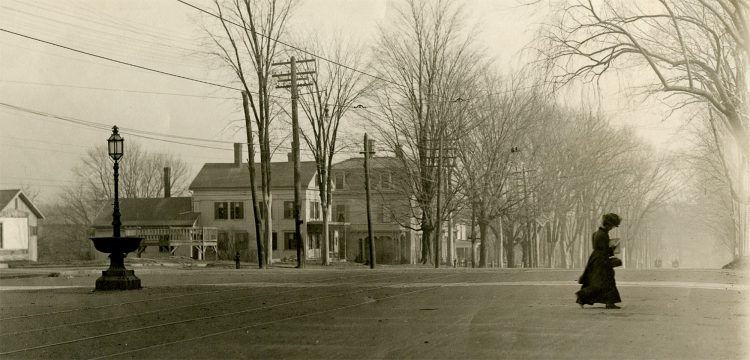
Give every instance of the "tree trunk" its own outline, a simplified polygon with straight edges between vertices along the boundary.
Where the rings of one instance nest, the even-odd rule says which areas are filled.
[[[509,237],[511,238],[507,239],[506,240],[507,248],[506,246],[508,268],[514,268],[515,266],[515,242],[513,237]]]
[[[329,221],[328,216],[329,210],[329,206],[321,204],[321,210],[323,218],[322,230],[323,242],[323,247],[321,257],[322,261],[322,265],[330,265],[331,263],[330,251],[329,236]]]
[[[252,130],[252,120],[250,116],[249,101],[249,97],[247,93],[243,92],[243,106],[245,118],[246,133],[248,148],[248,163],[251,191],[251,197],[253,213],[253,220],[255,232],[256,246],[259,268],[264,268],[264,251],[261,236],[261,221],[259,217],[255,176],[255,154]]]
[[[480,218],[478,222],[479,227],[480,231],[480,258],[479,267],[483,268],[487,267],[488,254],[487,243],[487,231],[488,221],[484,218]]]
[[[432,264],[431,237],[432,231],[431,227],[422,227],[422,255],[421,264]]]

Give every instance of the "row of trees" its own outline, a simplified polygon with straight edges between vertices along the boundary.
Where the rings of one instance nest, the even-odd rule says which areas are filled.
[[[474,31],[466,25],[463,10],[452,1],[407,1],[392,24],[382,34],[376,50],[378,75],[386,81],[371,98],[379,105],[369,120],[402,164],[404,196],[412,199],[416,227],[422,234],[422,263],[432,262],[436,241],[442,238],[441,222],[458,216],[478,227],[480,268],[496,262],[515,266],[515,248],[520,245],[524,266],[562,266],[579,265],[587,255],[587,235],[596,227],[595,220],[604,212],[617,210],[630,220],[624,227],[626,238],[637,239],[644,231],[643,220],[655,206],[669,198],[672,192],[668,168],[654,159],[648,148],[628,130],[614,130],[601,115],[557,105],[543,78],[526,73],[501,78],[474,42]]]
[[[525,266],[579,266],[588,254],[588,237],[602,212],[616,211],[627,219],[619,234],[627,241],[645,240],[649,214],[675,195],[675,159],[660,158],[629,130],[612,128],[604,116],[586,107],[560,106],[556,90],[577,80],[593,80],[622,68],[644,67],[654,75],[648,94],[667,94],[675,109],[692,108],[706,125],[699,132],[700,156],[683,157],[684,163],[722,190],[708,201],[733,219],[725,237],[736,255],[745,254],[746,232],[748,148],[747,85],[746,75],[748,35],[746,25],[747,4],[730,0],[655,1],[652,6],[578,0],[562,1],[556,20],[541,29],[538,45],[542,61],[532,64],[533,69],[502,77],[476,41],[476,29],[467,24],[465,11],[453,0],[403,0],[390,23],[380,28],[379,39],[372,48],[373,64],[367,64],[363,48],[338,41],[307,38],[308,47],[286,47],[277,40],[285,36],[296,0],[216,0],[205,27],[210,55],[228,68],[241,89],[249,156],[254,219],[260,266],[271,261],[272,217],[258,217],[272,208],[270,163],[277,135],[271,124],[284,116],[288,95],[274,89],[273,62],[316,55],[330,60],[302,70],[314,71],[299,99],[307,122],[302,135],[318,166],[318,184],[324,222],[331,207],[331,163],[344,142],[339,135],[343,118],[354,118],[352,108],[361,100],[371,105],[361,113],[401,164],[403,173],[396,181],[412,205],[412,221],[402,224],[422,233],[422,263],[433,262],[436,239],[442,239],[442,222],[458,217],[471,224],[472,237],[480,241],[479,267],[502,262],[514,267],[517,247],[521,249],[520,260]],[[79,190],[97,187],[91,196],[97,199],[108,197],[108,174],[79,168],[86,179]],[[156,181],[123,179],[124,196],[146,197],[161,186],[158,175]],[[649,259],[645,246],[633,243],[626,247],[625,262],[640,266]],[[323,230],[322,263],[330,263],[328,231]],[[255,149],[260,161],[260,195],[255,193]],[[89,155],[93,163],[103,162],[104,150]],[[173,180],[178,182],[180,169],[173,164]],[[720,214],[712,224],[724,224]],[[357,69],[365,69],[376,76],[367,76]],[[127,160],[140,161],[130,153]]]
[[[403,164],[402,187],[413,205],[411,226],[422,233],[422,262],[432,261],[436,238],[441,237],[441,222],[455,216],[476,219],[480,242],[479,266],[492,262],[515,263],[514,249],[520,245],[524,265],[578,266],[587,253],[587,237],[601,212],[618,211],[628,219],[621,233],[627,239],[643,238],[648,214],[674,194],[674,161],[659,158],[630,131],[613,129],[601,115],[586,109],[565,108],[554,102],[553,91],[578,79],[593,80],[619,68],[642,65],[656,76],[648,92],[671,94],[675,109],[691,106],[705,110],[713,147],[717,148],[737,228],[733,232],[738,255],[743,241],[747,162],[746,65],[747,52],[746,5],[729,0],[694,0],[677,3],[659,0],[652,7],[576,0],[561,3],[558,20],[541,29],[539,47],[547,70],[542,78],[525,73],[503,78],[496,74],[491,63],[474,41],[476,30],[470,27],[462,10],[454,1],[405,0],[390,23],[380,29],[380,37],[373,50],[375,81],[340,63],[365,67],[360,51],[337,44],[328,47],[314,46],[312,51],[340,64],[326,63],[310,79],[314,87],[300,98],[310,126],[302,133],[318,165],[320,194],[324,215],[331,209],[330,166],[337,149],[339,124],[358,98],[364,97],[376,104],[367,116],[382,141]],[[223,32],[208,31],[219,59],[229,66],[245,90],[250,110],[246,111],[247,143],[253,150],[256,133],[260,151],[263,206],[271,208],[269,161],[273,108],[284,106],[272,93],[272,63],[284,57],[308,53],[280,47],[276,40],[283,34],[296,1],[215,0],[215,11]],[[258,249],[271,247],[271,218],[257,228],[266,241]],[[323,240],[323,263],[329,263],[327,230]],[[636,264],[646,258],[629,252],[626,261]],[[457,160],[447,166],[445,158]]]

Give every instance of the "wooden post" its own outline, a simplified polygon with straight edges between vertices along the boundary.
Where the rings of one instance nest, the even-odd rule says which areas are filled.
[[[297,77],[300,73],[297,72],[296,66],[298,62],[293,55],[289,62],[272,63],[273,66],[290,65],[290,73],[272,75],[273,77],[278,78],[279,82],[290,82],[290,84],[277,85],[277,88],[290,88],[291,92],[292,108],[292,131],[293,137],[292,142],[292,146],[294,169],[294,207],[295,229],[295,240],[297,247],[297,268],[304,268],[305,252],[305,248],[302,243],[301,232],[301,226],[303,222],[300,218],[301,214],[300,194],[301,190],[300,177],[300,153],[299,130],[298,112],[297,108],[298,90]],[[311,59],[299,60],[300,63],[315,61]],[[304,71],[300,74],[311,74],[316,71]],[[303,83],[302,86],[306,86],[310,83]],[[270,211],[266,216],[271,216]]]
[[[435,268],[439,268],[441,256],[440,252],[442,239],[442,229],[441,198],[441,194],[442,162],[443,162],[442,155],[442,129],[439,135],[437,175],[437,198],[436,221],[437,223],[435,237]]]
[[[292,147],[294,167],[294,208],[295,230],[295,240],[297,248],[297,268],[304,268],[305,256],[303,249],[301,234],[301,227],[302,221],[300,218],[301,213],[300,194],[301,189],[300,174],[300,155],[299,128],[297,102],[298,97],[297,90],[296,62],[294,56],[292,56],[290,65],[291,79],[292,118],[292,130],[293,136],[292,143]]]
[[[368,229],[369,257],[369,265],[371,269],[374,269],[375,263],[375,247],[371,219],[370,193],[369,170],[369,166],[368,159],[373,152],[370,145],[366,132],[364,135],[364,161],[365,179],[366,201],[367,223]]]

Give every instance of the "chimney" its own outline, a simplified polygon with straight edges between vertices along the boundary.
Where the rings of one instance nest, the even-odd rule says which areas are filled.
[[[234,143],[234,163],[236,166],[240,166],[242,162],[242,143]]]
[[[287,154],[288,162],[290,162],[290,163],[294,161],[294,153],[292,152],[288,152]]]
[[[169,167],[165,167],[164,170],[164,174],[163,178],[164,184],[164,197],[166,198],[170,198],[171,196],[171,168]]]

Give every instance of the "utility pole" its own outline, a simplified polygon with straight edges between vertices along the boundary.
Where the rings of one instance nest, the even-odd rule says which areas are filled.
[[[290,88],[291,92],[292,110],[292,146],[294,169],[294,207],[295,229],[295,240],[297,248],[297,268],[304,268],[305,249],[302,243],[301,232],[301,226],[303,222],[300,218],[301,213],[300,196],[301,189],[300,178],[300,153],[299,130],[299,124],[297,112],[298,86],[307,86],[312,85],[308,82],[298,84],[298,75],[304,75],[316,73],[313,71],[309,71],[297,72],[296,68],[297,62],[293,55],[289,62],[272,63],[273,66],[290,65],[290,73],[272,74],[280,83],[276,88]],[[299,63],[314,62],[314,58],[313,59],[300,60]],[[309,79],[305,76],[301,80],[306,81]],[[271,216],[270,212],[266,216]]]
[[[472,200],[471,215],[471,228],[470,232],[471,248],[470,254],[471,258],[471,267],[474,268],[476,267],[476,256],[475,252],[476,236],[475,232],[476,222],[476,207],[479,202],[475,200]]]
[[[371,216],[370,195],[369,166],[368,159],[374,152],[372,149],[372,144],[374,141],[369,140],[366,132],[364,135],[364,151],[362,152],[364,155],[365,187],[366,193],[366,202],[367,222],[368,232],[369,254],[369,264],[371,269],[374,269],[375,263],[375,247],[372,227]]]
[[[528,197],[529,197],[527,181],[527,173],[536,170],[527,170],[525,167],[525,163],[521,159],[521,171],[523,191],[523,199],[526,227],[525,236],[526,250],[524,251],[525,265],[529,267],[534,267],[538,266],[538,240],[536,236],[531,234],[531,211]],[[519,153],[520,149],[515,146],[511,148],[511,153]],[[534,231],[536,234],[536,229],[534,226]]]
[[[528,194],[526,173],[525,164],[522,163],[521,167],[523,183],[524,199],[525,214],[526,226],[527,250],[528,248],[527,262],[529,267],[535,267],[535,251],[536,247],[534,243],[535,240],[531,233],[531,219],[528,198]]]
[[[435,268],[439,268],[441,255],[440,252],[440,247],[442,240],[442,230],[441,197],[441,189],[442,167],[442,140],[443,142],[442,129],[439,134],[438,145],[438,154],[437,177],[437,208],[436,212],[437,220],[437,229],[435,237]]]
[[[437,192],[436,196],[437,200],[436,217],[435,246],[434,245],[435,253],[435,268],[439,268],[441,258],[442,230],[442,216],[441,195],[443,191],[442,187],[443,169],[445,167],[452,168],[454,164],[455,155],[452,151],[456,148],[450,147],[447,149],[443,149],[443,130],[441,129],[438,135],[438,159],[435,166],[437,167]],[[443,155],[444,150],[450,150],[450,155],[446,156]],[[448,164],[446,165],[446,160],[448,160]]]

